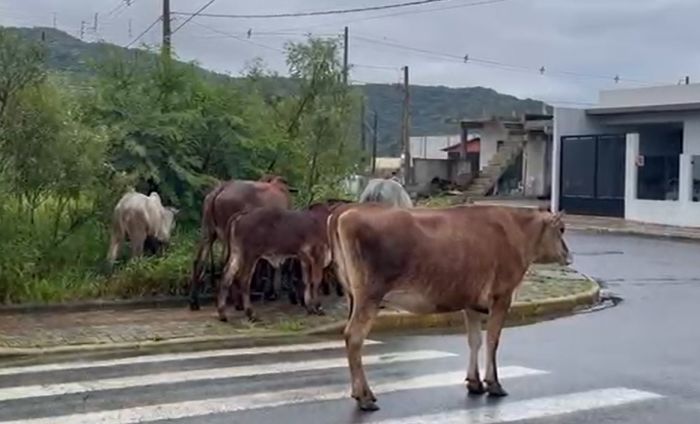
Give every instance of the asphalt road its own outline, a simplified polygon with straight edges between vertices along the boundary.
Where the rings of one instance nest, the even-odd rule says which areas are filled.
[[[700,244],[627,237],[572,234],[568,236],[577,269],[603,281],[608,289],[625,299],[617,307],[504,331],[500,353],[501,378],[511,396],[498,400],[468,397],[462,383],[466,366],[466,342],[464,334],[381,336],[370,337],[377,342],[365,348],[365,362],[369,380],[379,398],[380,412],[360,414],[347,396],[349,383],[342,344],[337,340],[269,348],[165,354],[43,364],[30,368],[0,368],[0,423],[123,423],[136,422],[296,424],[323,423],[492,423],[511,422],[564,423],[695,423],[700,421],[700,290]]]

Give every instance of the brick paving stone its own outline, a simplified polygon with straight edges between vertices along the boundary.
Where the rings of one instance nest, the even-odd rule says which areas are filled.
[[[285,299],[274,303],[254,304],[257,313],[262,318],[262,322],[250,324],[241,313],[231,308],[228,312],[230,318],[228,323],[219,322],[214,308],[210,305],[197,312],[190,311],[186,308],[163,308],[128,310],[105,309],[82,312],[69,312],[4,315],[0,322],[0,347],[10,348],[51,347],[66,345],[107,344],[190,338],[206,336],[247,335],[253,336],[283,332],[293,333],[347,319],[347,312],[344,298],[333,295],[323,298],[326,316],[309,316],[303,308],[288,304]],[[528,273],[525,281],[516,295],[516,301],[534,301],[565,296],[590,289],[590,282],[576,272],[558,267],[544,266],[534,266]]]

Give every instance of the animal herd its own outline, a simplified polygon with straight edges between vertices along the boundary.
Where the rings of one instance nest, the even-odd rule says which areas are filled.
[[[498,378],[496,358],[501,333],[514,293],[532,263],[570,264],[570,254],[564,239],[564,225],[561,214],[543,210],[471,205],[432,209],[414,208],[410,198],[399,182],[392,179],[371,179],[357,203],[331,199],[298,211],[291,208],[290,187],[282,177],[267,176],[257,181],[232,181],[221,183],[206,196],[202,210],[201,239],[197,247],[190,284],[190,309],[200,308],[199,295],[207,260],[212,254],[214,242],[218,241],[224,245],[224,270],[218,286],[217,309],[220,321],[227,321],[227,299],[233,299],[236,310],[243,310],[250,321],[258,319],[251,304],[251,281],[258,262],[263,259],[275,269],[274,288],[279,290],[280,268],[287,259],[295,258],[301,266],[302,284],[294,289],[310,314],[322,314],[319,290],[326,270],[332,269],[348,301],[349,315],[344,334],[351,378],[352,395],[361,410],[377,410],[376,399],[366,379],[362,363],[362,346],[382,305],[388,305],[419,314],[463,311],[470,351],[465,388],[472,394],[507,395]],[[113,262],[116,253],[115,244],[127,237],[131,242],[133,254],[140,254],[145,246],[167,244],[174,224],[175,210],[163,207],[157,194],[147,196],[133,192],[126,194],[116,207],[109,258]],[[486,367],[483,381],[480,375],[478,358],[482,345],[482,322],[486,321]]]

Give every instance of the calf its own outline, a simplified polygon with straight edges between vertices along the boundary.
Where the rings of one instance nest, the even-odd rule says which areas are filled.
[[[143,253],[145,247],[149,252],[156,253],[164,248],[169,243],[171,233],[175,226],[175,220],[177,209],[163,206],[160,197],[155,191],[148,196],[138,192],[132,191],[123,195],[114,210],[111,229],[111,238],[107,256],[108,267],[112,268],[116,260],[120,245],[126,238],[130,241],[132,257],[140,257]]]
[[[266,207],[289,208],[291,204],[290,189],[286,181],[281,177],[269,175],[265,175],[258,181],[236,180],[228,181],[220,184],[208,193],[203,203],[201,231],[201,238],[198,244],[193,267],[190,285],[190,309],[195,310],[200,309],[199,298],[199,292],[205,269],[204,264],[208,255],[211,259],[213,245],[217,240],[228,247],[226,229],[227,225],[232,216],[260,207]]]
[[[220,286],[217,305],[220,320],[227,321],[225,312],[227,295],[233,287],[241,290],[235,295],[242,297],[242,305],[249,320],[256,320],[250,301],[251,276],[259,259],[265,259],[277,268],[288,258],[299,258],[304,284],[304,297],[305,305],[309,313],[323,314],[318,297],[318,291],[323,275],[323,269],[330,264],[330,253],[327,240],[326,221],[333,206],[325,205],[315,205],[304,211],[296,211],[270,207],[258,208],[232,217],[228,230],[229,253]]]
[[[467,380],[469,393],[488,393],[495,396],[506,396],[497,376],[496,355],[500,335],[514,291],[520,284],[529,265],[534,262],[569,264],[569,251],[563,239],[564,225],[560,215],[542,211],[486,206],[463,206],[440,209],[399,209],[376,204],[342,206],[330,215],[328,228],[334,262],[340,279],[349,292],[350,318],[344,331],[352,383],[352,396],[363,410],[378,409],[363,370],[361,356],[362,346],[383,301],[414,313],[424,314],[464,310],[470,353]],[[481,341],[481,313],[487,313],[487,364],[484,385],[479,376],[478,357]]]

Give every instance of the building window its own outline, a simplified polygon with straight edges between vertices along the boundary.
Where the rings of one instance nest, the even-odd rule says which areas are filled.
[[[691,164],[692,168],[692,201],[696,202],[700,201],[700,156],[692,156]]]
[[[637,159],[637,198],[648,200],[670,200],[677,201],[679,197],[679,164],[682,151],[682,129],[675,129],[671,127],[662,127],[640,131],[639,157]]]

